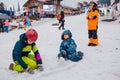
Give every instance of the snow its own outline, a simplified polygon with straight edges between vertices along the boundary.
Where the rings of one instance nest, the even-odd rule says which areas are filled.
[[[57,26],[53,26],[50,24],[55,23],[58,21],[55,19],[44,19],[41,21],[35,21],[31,24],[34,25],[30,28],[33,28],[37,30],[39,35],[39,37],[36,43],[41,54],[43,61],[44,71],[42,72],[35,71],[35,74],[31,75],[27,73],[18,73],[14,71],[10,71],[8,68],[10,63],[13,62],[12,59],[12,50],[16,41],[19,39],[19,35],[22,33],[27,32],[22,29],[18,29],[11,31],[8,33],[1,33],[0,36],[0,61],[1,59],[0,68],[0,80],[49,80],[120,80],[120,44],[120,27],[118,21],[120,21],[120,19],[114,22],[104,22],[100,21],[99,24],[98,32],[99,42],[99,46],[95,47],[87,47],[88,41],[87,22],[85,14],[80,15],[68,17],[65,18],[66,22],[65,23],[65,27],[66,29],[70,29],[73,34],[73,39],[76,41],[77,45],[77,50],[84,52],[84,56],[82,60],[78,62],[65,61],[61,58],[60,60],[57,59],[57,55],[59,52],[59,48],[61,41],[61,35],[63,31],[58,30]]]

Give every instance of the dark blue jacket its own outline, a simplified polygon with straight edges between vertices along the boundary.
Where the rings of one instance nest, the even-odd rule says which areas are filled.
[[[60,52],[63,50],[65,50],[69,56],[70,55],[76,53],[76,50],[77,46],[73,39],[72,38],[72,34],[69,30],[65,30],[62,35],[61,37],[63,41],[62,42],[60,46]],[[64,39],[63,35],[64,37],[64,34],[68,34],[69,35],[69,39]]]
[[[75,42],[72,38],[72,32],[71,34],[70,30],[65,30],[62,35],[61,38],[63,41],[61,43],[60,48],[60,52],[62,55],[62,51],[66,51],[67,53],[68,59],[70,59],[72,61],[78,61],[82,59],[83,54],[81,52],[77,53],[76,50],[77,46]],[[64,39],[64,35],[67,34],[69,35],[69,39]]]

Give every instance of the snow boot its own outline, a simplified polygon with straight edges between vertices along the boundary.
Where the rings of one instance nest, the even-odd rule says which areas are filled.
[[[92,46],[94,44],[90,43],[89,42],[88,46]]]
[[[64,26],[63,28],[62,26],[62,30],[65,30]]]
[[[93,47],[97,46],[97,44],[89,43],[88,46],[93,46]]]
[[[61,26],[57,28],[59,29],[60,30],[61,30]]]
[[[70,60],[74,62],[78,62],[78,61],[82,60],[84,54],[82,53],[84,52],[79,51],[71,55],[68,55]]]
[[[88,46],[92,46],[94,39],[93,38],[89,38],[89,41]]]
[[[90,46],[97,46],[97,44],[93,44]]]
[[[83,52],[79,51],[78,52],[77,51],[78,55],[83,56],[85,54]]]
[[[9,70],[13,70],[13,68],[14,64],[12,62],[9,66]]]
[[[98,44],[98,39],[99,38],[93,40],[93,46],[97,46],[99,43]]]

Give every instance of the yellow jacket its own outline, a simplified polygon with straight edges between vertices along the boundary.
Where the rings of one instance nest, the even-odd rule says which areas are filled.
[[[86,18],[88,21],[88,30],[96,30],[97,28],[98,21],[99,17],[98,19],[99,15],[99,14],[98,10],[91,10],[89,11],[88,12]]]

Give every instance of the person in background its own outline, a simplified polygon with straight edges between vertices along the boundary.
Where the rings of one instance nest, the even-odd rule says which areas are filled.
[[[8,18],[4,23],[4,29],[6,30],[4,31],[8,33],[9,32],[9,28],[10,24]]]
[[[27,18],[27,21],[26,26],[29,28],[31,26],[31,22],[29,18]]]
[[[45,11],[42,9],[40,9],[40,17],[41,19],[44,18],[45,14]]]
[[[27,22],[26,18],[23,19],[23,24],[24,30],[26,30],[26,26]]]
[[[60,25],[58,28],[59,28],[59,31],[62,27],[63,31],[65,29],[64,26],[65,21],[64,16],[64,11],[61,11],[59,15],[57,17],[59,21]]]

